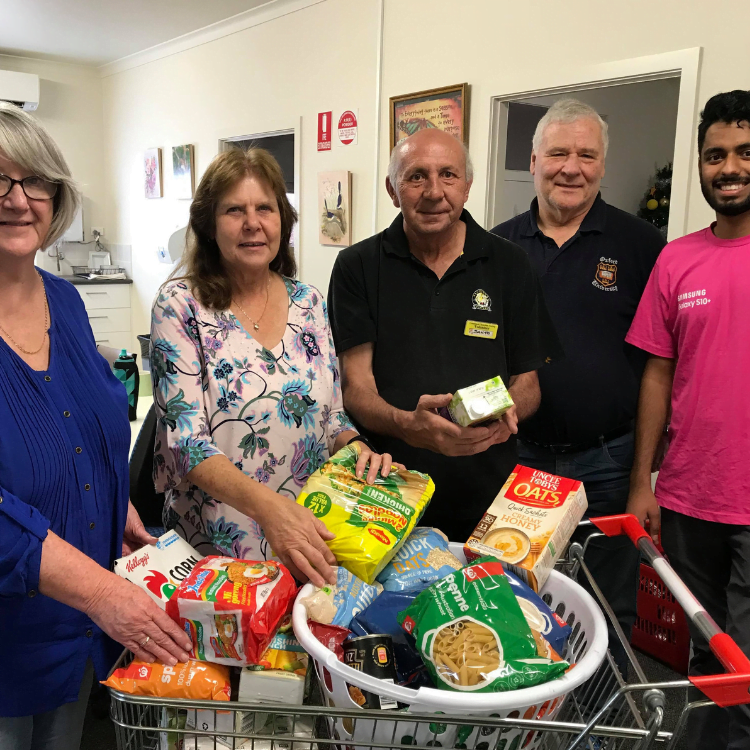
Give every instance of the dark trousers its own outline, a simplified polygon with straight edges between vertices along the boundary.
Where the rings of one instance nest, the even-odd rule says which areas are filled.
[[[746,655],[750,655],[750,526],[719,523],[702,520],[662,508],[661,513],[662,544],[673,568],[719,626],[731,636]],[[748,750],[750,746],[750,706],[744,705],[725,709],[718,707],[698,708],[691,712],[687,726],[688,747],[697,750]],[[695,675],[719,674],[725,671],[711,652],[705,639],[692,626],[693,652],[688,671]],[[702,694],[696,690],[689,695],[691,700],[702,698]]]
[[[553,453],[550,449],[518,441],[519,463],[552,474],[583,481],[588,501],[587,517],[617,514],[625,511],[629,490],[629,478],[634,452],[634,435],[630,433],[593,448],[570,454]],[[612,608],[626,636],[630,638],[636,615],[640,554],[627,537],[592,539],[588,546],[585,561],[597,584]],[[609,641],[610,650],[623,675],[627,677],[627,657],[614,630],[610,626]],[[578,529],[573,538],[583,544],[587,536],[597,529]],[[578,582],[593,595],[584,574],[580,574]]]

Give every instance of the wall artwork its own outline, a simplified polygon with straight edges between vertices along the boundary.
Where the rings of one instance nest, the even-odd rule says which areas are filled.
[[[176,198],[181,199],[193,199],[195,185],[194,170],[194,148],[192,144],[172,147],[173,183]]]
[[[351,207],[352,177],[351,172],[345,171],[318,173],[319,237],[319,242],[324,245],[343,247],[351,246]]]
[[[428,90],[390,98],[390,145],[391,151],[398,142],[422,129],[436,128],[452,134],[468,146],[468,101],[469,87],[467,83]]]
[[[163,197],[162,165],[162,155],[160,147],[145,150],[144,157],[144,167],[145,195],[146,199],[159,198]]]

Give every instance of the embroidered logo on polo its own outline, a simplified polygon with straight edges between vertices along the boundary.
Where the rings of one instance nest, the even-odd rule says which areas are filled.
[[[618,260],[604,257],[600,257],[599,262],[596,267],[594,280],[592,281],[592,285],[601,290],[606,291],[618,291],[617,278]]]
[[[491,312],[491,298],[483,289],[477,289],[472,296],[472,310],[479,310],[487,312]]]

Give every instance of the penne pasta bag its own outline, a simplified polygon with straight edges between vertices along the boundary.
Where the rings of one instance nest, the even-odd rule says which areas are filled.
[[[399,550],[423,514],[435,489],[430,477],[415,471],[392,470],[387,478],[378,475],[373,485],[368,485],[365,480],[356,477],[355,466],[361,450],[360,443],[355,442],[342,448],[312,474],[297,498],[297,503],[309,508],[337,538],[326,542],[339,564],[368,584],[373,584],[376,577]]]
[[[420,593],[409,607],[398,616],[401,626],[415,637],[416,647],[438,688],[467,692],[499,692],[541,684],[564,674],[569,666],[567,662],[540,657],[536,640],[500,563],[494,557],[480,559],[445,577]]]

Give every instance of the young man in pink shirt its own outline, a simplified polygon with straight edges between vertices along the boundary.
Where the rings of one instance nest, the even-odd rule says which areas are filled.
[[[702,113],[698,131],[700,181],[704,197],[716,213],[716,222],[707,228],[669,243],[657,260],[626,341],[652,354],[646,365],[641,386],[636,427],[636,451],[628,508],[643,523],[648,519],[654,540],[660,535],[671,564],[719,625],[750,655],[750,343],[750,91],[737,90],[711,97]],[[750,711],[746,705],[733,708],[696,708],[690,716],[687,735],[691,749],[750,749]],[[693,633],[694,655],[690,664],[691,674],[712,674],[724,671],[700,635]],[[656,448],[669,420],[669,446],[653,493],[650,478]]]

